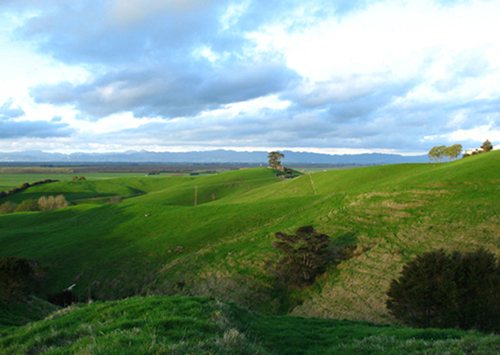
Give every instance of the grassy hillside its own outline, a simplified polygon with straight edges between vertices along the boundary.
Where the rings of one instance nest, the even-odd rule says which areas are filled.
[[[1,353],[16,354],[49,353],[54,354],[87,354],[91,353],[120,354],[292,354],[444,354],[497,354],[500,336],[485,335],[473,332],[461,332],[454,330],[422,330],[404,329],[361,322],[312,319],[293,317],[262,317],[236,306],[205,298],[165,297],[134,298],[121,301],[75,305],[54,313],[41,321],[21,327],[1,330],[0,347]]]
[[[442,247],[451,250],[468,250],[482,246],[496,253],[500,253],[500,205],[500,152],[491,152],[450,163],[389,165],[314,173],[283,181],[274,176],[275,172],[264,168],[250,169],[203,177],[117,179],[58,183],[29,188],[15,198],[32,198],[39,194],[63,193],[72,201],[97,197],[104,198],[115,195],[128,197],[123,203],[107,205],[83,204],[49,212],[0,215],[0,256],[13,255],[37,259],[51,270],[47,291],[52,294],[76,282],[75,292],[83,299],[112,299],[135,295],[211,295],[246,306],[267,314],[291,312],[297,315],[391,323],[384,305],[385,294],[391,279],[397,275],[402,265],[416,254]],[[334,245],[352,245],[352,258],[330,268],[312,287],[285,294],[276,288],[271,265],[278,255],[272,246],[275,231],[293,233],[298,227],[309,224],[332,237]],[[194,207],[195,185],[197,189],[198,206]]]
[[[119,178],[98,180],[76,181],[64,180],[57,182],[40,185],[32,186],[21,192],[10,195],[1,199],[2,203],[8,201],[19,203],[27,199],[37,199],[42,196],[56,195],[60,194],[64,195],[67,201],[78,203],[93,203],[101,201],[108,201],[110,196],[117,196],[124,198],[145,194],[155,191],[174,187],[193,179],[180,177],[161,178],[140,177],[142,178]]]

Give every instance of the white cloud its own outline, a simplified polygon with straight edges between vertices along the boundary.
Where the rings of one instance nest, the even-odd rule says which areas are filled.
[[[10,99],[11,107],[25,113],[13,120],[24,123],[23,132],[34,132],[26,126],[35,121],[46,134],[72,135],[73,146],[68,145],[67,137],[58,137],[49,145],[45,138],[17,138],[16,142],[6,138],[0,141],[0,149],[11,149],[14,143],[59,150],[82,149],[116,150],[127,146],[126,141],[135,141],[133,146],[151,150],[225,147],[306,149],[328,152],[349,151],[426,152],[429,145],[441,140],[468,142],[472,140],[497,139],[500,103],[500,2],[474,0],[444,5],[433,0],[341,1],[326,2],[322,0],[267,2],[260,0],[154,0],[64,1],[43,0],[37,1],[9,2],[0,15],[0,76],[4,81],[0,86],[0,105]]]

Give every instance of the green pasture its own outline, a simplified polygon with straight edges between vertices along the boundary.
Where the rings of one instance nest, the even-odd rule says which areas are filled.
[[[81,300],[107,300],[140,295],[211,296],[241,305],[267,315],[291,313],[296,316],[358,320],[394,325],[385,308],[385,294],[392,278],[397,276],[403,264],[417,254],[441,248],[464,251],[482,247],[500,255],[500,152],[490,152],[449,163],[433,164],[400,164],[311,173],[288,180],[275,176],[276,172],[265,168],[244,169],[215,175],[172,177],[125,177],[74,182],[66,181],[31,187],[20,193],[5,197],[2,201],[19,202],[45,195],[63,194],[72,205],[60,210],[0,215],[0,256],[13,255],[36,259],[50,270],[46,293],[56,293],[76,282],[74,291]],[[319,232],[329,234],[334,246],[350,246],[353,250],[351,258],[329,268],[310,288],[297,290],[277,289],[273,274],[273,264],[279,256],[273,247],[274,233],[281,231],[291,233],[303,225],[313,225]],[[123,203],[105,204],[113,195],[122,197]]]
[[[79,304],[54,312],[43,320],[15,328],[3,328],[0,340],[0,351],[9,354],[29,354],[36,353],[59,354],[260,354],[290,355],[319,354],[463,354],[497,354],[500,341],[500,336],[453,330],[428,329],[424,330],[409,329],[344,320],[318,319],[284,316],[264,317],[232,304],[227,304],[210,298],[188,297],[134,297],[120,301]]]
[[[0,173],[0,191],[4,191],[13,188],[18,187],[27,182],[31,184],[35,182],[47,179],[65,181],[70,181],[74,176],[79,177],[83,176],[88,180],[97,180],[121,178],[134,178],[145,177],[145,173],[73,173],[67,174],[63,173],[57,174],[50,173],[46,174],[45,173],[29,174],[6,174]],[[159,175],[153,175],[147,177],[149,178],[155,178],[168,176],[168,174],[161,174]]]

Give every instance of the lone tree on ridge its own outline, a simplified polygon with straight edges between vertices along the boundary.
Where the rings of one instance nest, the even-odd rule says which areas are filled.
[[[273,151],[268,154],[269,165],[274,169],[276,169],[280,166],[281,162],[281,159],[285,158],[283,157],[285,156],[281,153],[276,151]]]

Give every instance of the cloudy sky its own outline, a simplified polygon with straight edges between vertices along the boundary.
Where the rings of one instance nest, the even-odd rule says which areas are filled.
[[[433,145],[461,143],[465,148],[478,147],[486,139],[497,145],[500,141],[500,1],[472,0],[285,0],[1,0],[0,8],[0,151],[41,150],[51,152],[148,150],[153,151],[184,151],[217,149],[256,150],[286,149],[330,153],[389,152],[404,154],[426,154]]]

